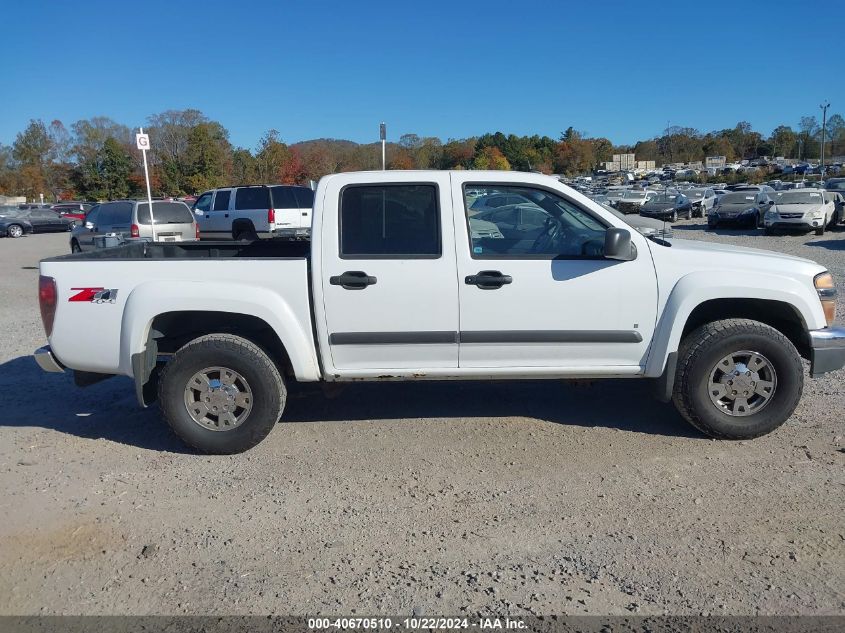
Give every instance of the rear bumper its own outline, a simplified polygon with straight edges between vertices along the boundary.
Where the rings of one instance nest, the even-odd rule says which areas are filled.
[[[291,228],[275,229],[268,232],[262,232],[258,234],[260,238],[266,239],[271,238],[296,239],[307,239],[310,235],[310,227],[304,227],[302,228]]]
[[[810,375],[814,378],[829,372],[840,369],[845,366],[845,327],[829,327],[810,331],[811,353],[811,364]]]
[[[43,371],[53,373],[61,373],[66,369],[58,360],[53,353],[49,345],[38,349],[32,354],[36,362]]]

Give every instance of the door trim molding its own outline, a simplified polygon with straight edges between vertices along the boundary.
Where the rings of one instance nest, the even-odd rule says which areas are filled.
[[[440,331],[376,332],[346,332],[330,333],[329,338],[330,345],[394,345],[417,344],[536,344],[559,343],[640,343],[643,339],[641,333],[635,330],[500,330],[462,332]]]

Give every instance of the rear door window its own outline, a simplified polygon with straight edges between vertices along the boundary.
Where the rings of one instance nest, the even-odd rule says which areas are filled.
[[[342,190],[340,209],[340,258],[372,258],[404,259],[409,258],[438,258],[441,254],[441,238],[440,219],[436,186],[432,184],[392,185],[351,185]]]
[[[185,224],[192,223],[194,219],[189,208],[184,203],[176,202],[153,202],[153,213],[156,225],[165,224]],[[138,224],[150,224],[149,203],[140,203],[138,206]]]
[[[225,211],[229,209],[229,205],[231,194],[231,190],[221,190],[217,191],[214,199],[213,208],[214,211]],[[155,206],[154,209],[155,212]]]
[[[294,195],[292,187],[280,186],[271,187],[272,191],[273,207],[276,209],[294,209],[298,207],[296,199]]]
[[[237,189],[235,197],[235,210],[241,210],[263,209],[266,210],[271,208],[270,191],[268,187],[249,187],[247,188],[241,188]]]

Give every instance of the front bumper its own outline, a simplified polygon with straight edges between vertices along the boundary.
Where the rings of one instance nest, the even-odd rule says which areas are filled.
[[[746,226],[756,226],[757,218],[756,214],[742,214],[730,216],[721,216],[717,214],[711,214],[707,216],[709,226],[715,226],[719,224],[725,225]]]
[[[829,372],[841,369],[845,364],[845,327],[830,327],[817,330],[809,331],[811,346],[811,364],[810,375],[814,378]]]
[[[36,362],[43,371],[53,373],[59,373],[63,372],[65,368],[58,360],[53,353],[49,345],[38,349],[32,354]]]

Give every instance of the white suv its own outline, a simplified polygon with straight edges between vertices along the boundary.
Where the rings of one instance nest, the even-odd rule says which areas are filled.
[[[306,239],[310,236],[311,216],[314,194],[312,190],[306,187],[283,185],[251,185],[216,189],[202,193],[192,207],[199,225],[200,234],[203,239],[244,239],[273,238]]]

